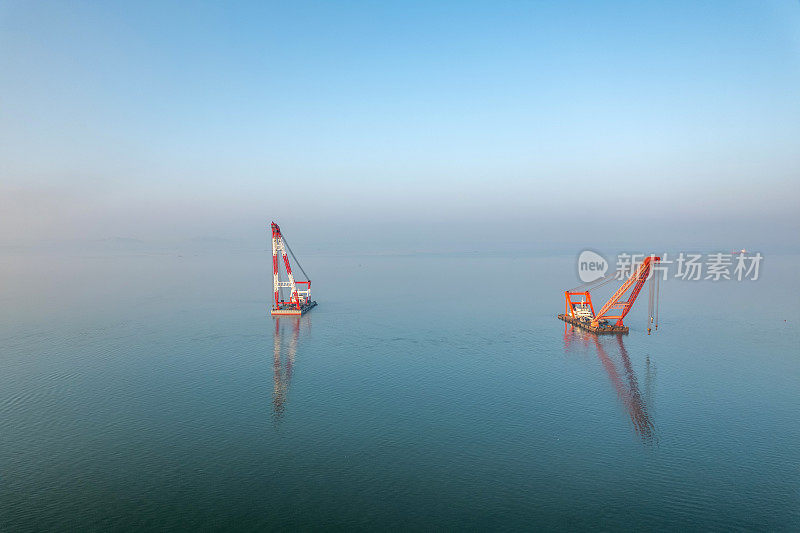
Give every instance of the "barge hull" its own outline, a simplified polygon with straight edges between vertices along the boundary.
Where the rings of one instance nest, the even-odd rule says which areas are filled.
[[[304,314],[317,305],[317,302],[310,302],[309,304],[301,306],[300,309],[294,308],[278,308],[280,309],[272,308],[271,311],[271,316],[300,316]]]
[[[559,314],[558,318],[572,325],[596,334],[626,334],[629,332],[629,328],[625,326],[617,326],[607,325],[603,326],[599,325],[594,327],[590,324],[579,320],[568,315],[563,314]]]

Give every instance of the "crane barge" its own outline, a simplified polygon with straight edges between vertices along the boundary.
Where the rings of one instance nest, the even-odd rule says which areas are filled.
[[[271,316],[299,316],[305,313],[317,305],[311,298],[311,282],[283,236],[277,223],[271,222],[272,236],[273,276],[274,302],[271,312]],[[295,279],[287,253],[287,249],[305,278],[304,282]],[[281,280],[279,255],[281,255],[285,269],[287,281]],[[290,299],[286,300],[283,293],[283,289],[288,289]],[[303,285],[304,289],[298,289],[298,285]]]
[[[566,322],[596,334],[615,333],[628,333],[629,329],[623,322],[625,316],[629,313],[646,281],[650,279],[650,293],[648,327],[648,336],[653,328],[658,329],[658,320],[659,280],[658,276],[652,276],[653,265],[660,261],[660,257],[652,255],[646,258],[601,308],[599,312],[595,313],[590,292],[609,283],[617,278],[616,272],[565,292],[565,311],[557,317]],[[628,293],[627,299],[622,299]]]

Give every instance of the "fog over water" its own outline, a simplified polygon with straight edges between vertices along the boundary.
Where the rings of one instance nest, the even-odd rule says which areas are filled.
[[[255,3],[193,6],[144,1],[133,7],[49,2],[5,2],[0,8],[0,96],[3,102],[0,139],[0,246],[135,244],[137,239],[151,246],[232,245],[241,248],[262,240],[265,224],[274,218],[290,229],[290,237],[322,249],[362,251],[513,250],[536,243],[547,249],[598,247],[797,250],[800,190],[800,8],[796,2],[692,2],[683,5],[468,3],[339,6]]]

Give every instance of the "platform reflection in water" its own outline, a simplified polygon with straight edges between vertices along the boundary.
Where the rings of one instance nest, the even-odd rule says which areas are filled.
[[[581,343],[586,348],[596,353],[629,416],[635,432],[639,435],[645,444],[652,445],[658,442],[656,431],[651,412],[652,400],[652,390],[655,373],[648,356],[645,363],[645,392],[644,397],[640,390],[638,380],[623,340],[623,335],[605,336],[601,338],[594,334],[567,324],[564,333],[564,345],[566,351],[570,351],[574,343]],[[624,378],[614,361],[618,358],[624,371]]]
[[[273,417],[278,421],[283,415],[285,410],[288,392],[292,377],[293,368],[301,332],[301,327],[304,332],[310,331],[311,325],[310,316],[296,317],[274,317],[273,356]]]

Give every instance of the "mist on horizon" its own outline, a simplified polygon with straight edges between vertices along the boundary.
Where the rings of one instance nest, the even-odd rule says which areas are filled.
[[[623,3],[530,4],[526,3],[294,4],[183,5],[145,2],[135,6],[15,2],[0,6],[0,247],[72,246],[262,248],[270,220],[279,221],[290,240],[312,251],[569,251],[580,247],[797,250],[800,227],[800,98],[800,4],[776,1],[654,5]]]

